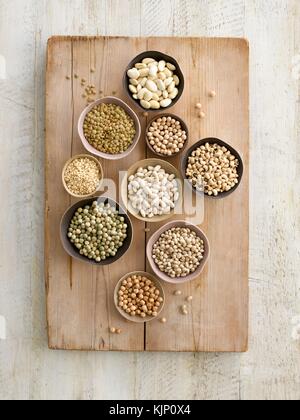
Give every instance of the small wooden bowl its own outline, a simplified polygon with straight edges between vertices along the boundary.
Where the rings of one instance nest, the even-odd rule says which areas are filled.
[[[136,64],[142,62],[143,59],[148,58],[152,58],[159,62],[159,61],[163,60],[174,65],[177,68],[175,73],[179,78],[181,83],[177,87],[179,92],[177,96],[168,107],[164,108],[160,108],[160,112],[161,110],[166,110],[174,106],[179,100],[183,94],[185,82],[183,73],[177,61],[172,57],[168,55],[161,52],[155,51],[147,51],[140,54],[133,59],[128,65],[125,71],[123,79],[123,85],[126,92],[131,101],[137,105],[143,112],[157,112],[159,110],[149,109],[147,110],[140,105],[140,101],[133,98],[130,90],[129,89],[129,79],[127,74],[128,70],[132,69]]]
[[[201,229],[197,226],[187,222],[183,221],[173,221],[165,225],[152,235],[148,242],[146,252],[148,260],[152,270],[158,278],[166,282],[174,284],[180,284],[188,282],[193,280],[197,278],[202,272],[209,258],[210,254],[210,247],[209,242],[207,237]],[[196,233],[204,242],[204,257],[201,262],[199,266],[195,272],[187,276],[173,279],[166,274],[160,271],[153,258],[153,247],[163,233],[174,227],[181,227],[188,228]]]
[[[124,158],[128,156],[136,147],[141,136],[141,125],[139,119],[136,114],[125,102],[118,98],[114,97],[106,97],[101,99],[97,100],[89,105],[82,113],[79,119],[78,126],[78,133],[83,145],[87,151],[95,155],[104,159],[111,160],[119,160]],[[110,154],[104,153],[96,149],[89,143],[85,137],[83,127],[85,119],[87,115],[93,108],[97,106],[102,103],[109,104],[114,104],[119,106],[124,109],[127,114],[132,118],[135,124],[136,132],[132,145],[124,152],[119,154]]]
[[[113,200],[103,196],[99,197],[94,197],[83,200],[73,205],[66,211],[61,220],[60,227],[60,236],[62,244],[65,250],[71,257],[83,262],[96,266],[102,266],[109,265],[114,263],[122,257],[129,249],[131,245],[133,238],[133,228],[131,220],[121,206]],[[70,241],[67,235],[71,220],[76,212],[80,207],[82,208],[88,205],[90,206],[95,201],[106,204],[109,203],[113,206],[116,207],[119,212],[124,218],[125,222],[128,226],[127,233],[127,237],[124,242],[123,246],[117,252],[116,256],[112,257],[100,262],[97,262],[86,257],[80,254],[74,245]]]
[[[136,162],[133,166],[131,166],[127,172],[127,176],[123,178],[121,186],[121,193],[122,201],[127,209],[133,216],[142,221],[150,223],[156,223],[164,221],[170,219],[174,214],[175,210],[177,206],[181,205],[182,201],[182,178],[180,172],[172,165],[169,162],[158,159],[153,158]],[[174,209],[168,214],[160,216],[155,216],[152,218],[143,218],[132,206],[128,198],[128,180],[131,176],[135,174],[140,167],[156,166],[159,165],[168,173],[171,174],[175,174],[177,180],[179,180],[179,192],[180,196],[178,201]]]
[[[160,282],[156,277],[151,274],[144,272],[140,271],[136,271],[125,275],[118,283],[115,289],[114,294],[114,301],[116,308],[121,315],[126,319],[132,322],[139,323],[143,323],[148,322],[152,320],[157,319],[163,310],[165,303],[165,293],[163,288]],[[156,317],[150,316],[146,316],[146,318],[142,318],[138,316],[132,316],[128,314],[118,306],[118,293],[123,281],[130,277],[135,275],[146,277],[150,280],[152,280],[155,285],[160,291],[160,295],[164,300],[162,304],[159,309],[158,315]]]
[[[202,140],[201,140],[193,145],[183,156],[181,162],[181,172],[183,179],[187,179],[186,175],[186,171],[188,163],[189,158],[194,151],[203,145],[207,143],[214,144],[216,143],[222,147],[226,147],[231,153],[233,155],[238,159],[239,165],[237,169],[238,175],[238,183],[229,191],[223,192],[218,194],[218,196],[210,196],[206,193],[199,191],[189,182],[186,183],[192,188],[197,194],[204,195],[209,198],[217,199],[221,199],[226,197],[233,193],[237,189],[241,182],[243,175],[244,168],[243,161],[240,155],[233,147],[221,140],[217,138],[207,138]]]
[[[87,198],[97,193],[101,187],[103,180],[103,169],[101,164],[99,160],[93,156],[85,154],[81,154],[75,156],[68,160],[64,166],[62,173],[62,180],[64,187],[68,194],[72,196],[73,197],[82,199]],[[65,181],[65,174],[66,170],[71,163],[75,160],[82,158],[87,158],[95,162],[97,165],[99,169],[100,173],[100,177],[99,184],[96,190],[91,193],[92,194],[83,195],[79,195],[75,194],[70,190],[69,189]]]
[[[187,124],[179,117],[176,115],[168,113],[164,113],[156,116],[151,120],[147,126],[146,133],[146,142],[148,147],[150,151],[158,156],[165,158],[172,158],[177,156],[183,152],[186,148],[189,140],[189,132]],[[183,148],[177,153],[175,153],[170,156],[159,153],[155,151],[149,140],[148,135],[147,135],[152,124],[154,122],[158,119],[165,117],[170,117],[180,122],[182,130],[184,130],[185,131],[187,136],[187,140],[186,140]]]

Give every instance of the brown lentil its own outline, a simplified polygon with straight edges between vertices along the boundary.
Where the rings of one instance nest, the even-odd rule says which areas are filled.
[[[133,119],[126,113],[124,109],[117,105],[113,104],[106,104],[102,103],[91,110],[87,115],[83,127],[85,136],[88,142],[96,149],[104,153],[113,154],[117,154],[125,152],[132,144],[136,131]]]

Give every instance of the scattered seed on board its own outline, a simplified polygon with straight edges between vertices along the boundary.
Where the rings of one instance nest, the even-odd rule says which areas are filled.
[[[75,79],[78,79],[79,77],[76,73],[74,76]]]
[[[188,311],[186,305],[184,305],[181,307],[181,311],[183,315],[188,315]]]
[[[196,106],[197,109],[202,109],[202,104],[201,103],[197,103]]]
[[[96,69],[95,68],[91,68],[91,73],[95,73],[96,71]]]
[[[70,76],[66,76],[66,79],[69,80],[72,78]]]
[[[209,92],[209,96],[212,98],[216,97],[217,95],[216,91],[212,90]]]
[[[167,319],[165,318],[163,318],[159,321],[163,324],[166,324],[167,323]]]
[[[182,295],[182,291],[178,290],[177,289],[174,293],[175,296],[181,296]]]
[[[192,302],[193,300],[193,296],[188,296],[186,299],[187,302]]]
[[[204,113],[203,111],[199,113],[199,118],[204,119],[206,116],[205,111]]]
[[[116,329],[116,334],[120,335],[122,332],[122,330],[120,329]]]
[[[116,328],[112,327],[111,326],[110,331],[113,335],[114,334],[116,333]]]

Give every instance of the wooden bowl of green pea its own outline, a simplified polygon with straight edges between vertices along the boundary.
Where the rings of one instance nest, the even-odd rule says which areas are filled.
[[[130,247],[133,239],[133,227],[130,219],[123,208],[113,200],[103,196],[99,197],[94,197],[80,201],[73,205],[66,211],[61,220],[60,229],[60,234],[62,245],[65,250],[71,257],[83,262],[98,266],[113,264],[126,254]]]

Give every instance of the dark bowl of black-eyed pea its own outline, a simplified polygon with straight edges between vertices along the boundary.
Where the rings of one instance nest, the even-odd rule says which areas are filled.
[[[217,138],[206,138],[196,143],[191,147],[187,151],[183,156],[181,162],[181,171],[183,178],[187,180],[189,185],[197,194],[204,195],[210,198],[221,199],[231,195],[239,186],[243,177],[244,167],[241,155],[232,146]]]

